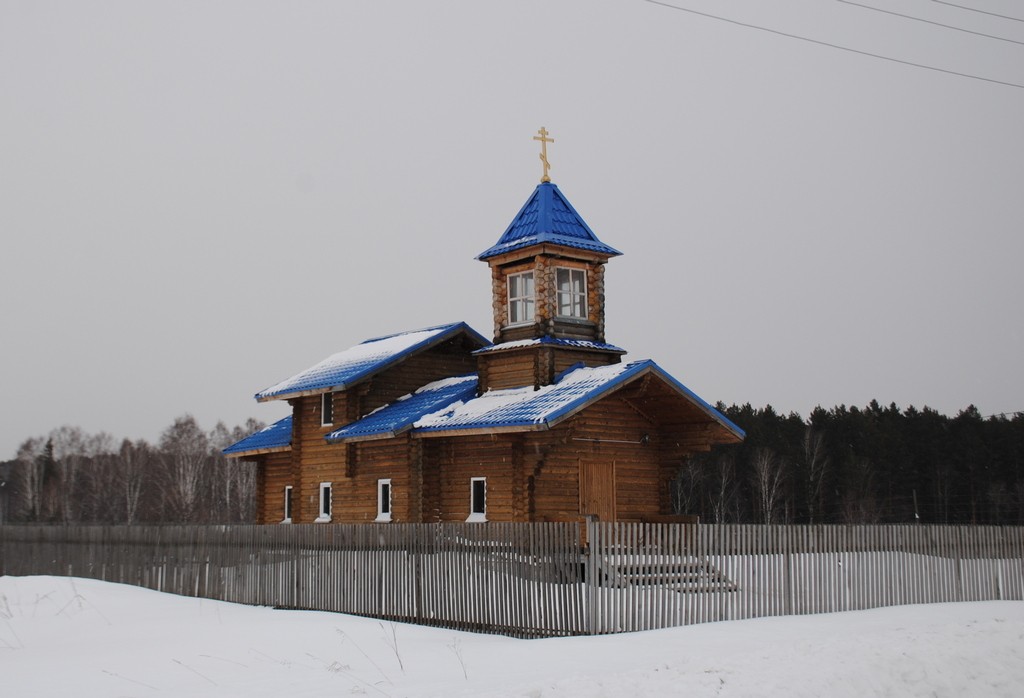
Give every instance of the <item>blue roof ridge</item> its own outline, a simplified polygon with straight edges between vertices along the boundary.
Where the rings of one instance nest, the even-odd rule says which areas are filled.
[[[287,387],[271,392],[274,388],[295,379],[319,365],[316,365],[255,394],[256,401],[265,401],[298,395],[319,393],[346,388],[395,364],[414,354],[446,341],[463,330],[486,347],[492,343],[464,322],[450,324],[403,332],[374,338],[360,343],[348,349],[411,334],[437,331],[437,333],[391,356],[370,364],[337,382],[317,383],[312,385],[295,388]]]
[[[399,336],[421,332],[428,332],[440,330],[444,330],[449,331],[461,327],[476,335],[487,344],[492,343],[475,331],[464,321],[449,323],[443,323],[438,325],[393,333],[370,338],[358,343],[361,345],[393,338]]]

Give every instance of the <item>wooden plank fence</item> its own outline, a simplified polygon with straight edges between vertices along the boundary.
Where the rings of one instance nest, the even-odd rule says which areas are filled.
[[[450,628],[531,637],[616,633],[731,619],[841,611],[903,604],[1024,598],[1024,528],[948,526],[786,526],[587,523],[585,531],[574,523],[402,524],[280,526],[0,526],[0,575],[43,574],[77,576],[131,584],[184,595],[285,608],[323,610]]]

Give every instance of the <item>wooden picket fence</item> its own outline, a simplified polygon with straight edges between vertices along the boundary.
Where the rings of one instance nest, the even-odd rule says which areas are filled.
[[[335,611],[391,620],[524,637],[599,634],[652,629],[721,620],[841,611],[904,604],[1024,598],[1024,528],[948,526],[786,526],[590,523],[584,527],[571,523],[406,524],[271,526],[0,526],[0,575],[78,575],[184,595],[284,608]]]

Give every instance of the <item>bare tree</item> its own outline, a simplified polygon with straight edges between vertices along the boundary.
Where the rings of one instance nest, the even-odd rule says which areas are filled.
[[[754,454],[752,463],[753,469],[753,484],[764,525],[777,523],[776,514],[782,499],[785,476],[785,460],[781,458],[770,449],[766,448],[760,448]]]
[[[803,444],[803,453],[805,461],[805,482],[809,523],[813,524],[819,516],[823,498],[825,477],[829,467],[829,459],[825,447],[824,435],[809,425],[805,428]]]
[[[141,498],[153,458],[152,449],[146,441],[140,440],[133,442],[125,439],[122,443],[118,453],[116,472],[122,503],[122,511],[125,523],[132,524],[137,522]]]
[[[53,453],[59,475],[59,485],[57,489],[58,515],[61,521],[66,524],[77,521],[81,512],[79,487],[82,469],[86,456],[86,437],[80,428],[66,425],[52,431],[50,437],[53,444]]]
[[[672,488],[671,492],[673,511],[677,514],[691,514],[699,511],[700,507],[699,500],[703,474],[702,464],[696,459],[691,457],[683,461],[676,470],[676,476],[672,481]]]
[[[173,425],[164,431],[161,437],[160,446],[166,467],[164,485],[165,509],[175,521],[194,522],[199,518],[200,487],[209,449],[209,440],[191,415],[185,415],[176,419]]]
[[[716,452],[709,460],[709,467],[707,472],[708,494],[710,501],[710,507],[714,523],[722,523],[726,522],[728,511],[735,504],[738,487],[735,464],[735,455],[732,450]]]
[[[52,444],[41,438],[29,438],[21,444],[17,452],[16,461],[19,467],[16,472],[21,502],[20,506],[29,521],[40,521],[43,515],[44,499],[44,484],[46,475],[47,453],[52,460]]]

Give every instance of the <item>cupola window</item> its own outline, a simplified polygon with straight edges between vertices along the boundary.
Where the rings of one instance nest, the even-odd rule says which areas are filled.
[[[586,271],[581,269],[565,268],[557,268],[556,273],[557,301],[557,314],[561,317],[580,319],[587,319],[587,286]]]
[[[508,297],[509,325],[525,324],[533,322],[535,318],[535,292],[534,275],[532,271],[517,274],[513,274],[508,277]]]

